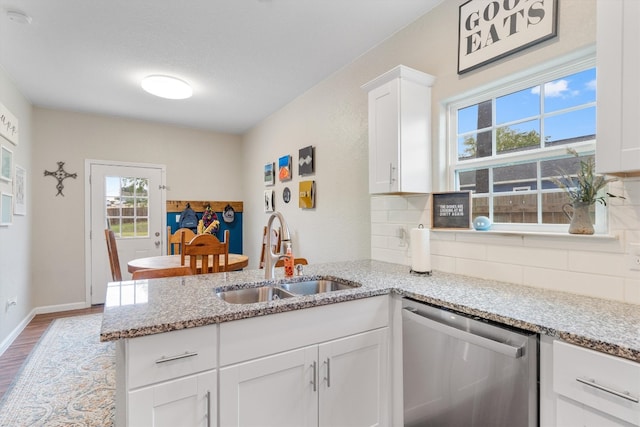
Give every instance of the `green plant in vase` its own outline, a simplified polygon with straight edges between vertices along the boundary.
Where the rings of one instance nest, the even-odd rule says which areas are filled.
[[[601,190],[611,182],[616,181],[618,178],[609,178],[595,172],[595,161],[593,157],[589,157],[585,159],[579,157],[578,152],[568,147],[567,152],[579,159],[579,166],[576,172],[572,174],[562,170],[557,171],[561,178],[551,177],[550,180],[565,191],[571,201],[570,203],[563,205],[563,211],[570,220],[569,234],[594,234],[594,230],[592,221],[589,212],[590,207],[596,203],[600,203],[606,206],[606,197],[614,197],[625,198],[607,192],[602,194]],[[571,206],[571,213],[566,209]]]

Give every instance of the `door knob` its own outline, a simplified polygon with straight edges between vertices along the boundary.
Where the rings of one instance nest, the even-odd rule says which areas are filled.
[[[161,243],[162,242],[158,241],[153,242],[155,243],[156,248],[159,248],[161,244]]]

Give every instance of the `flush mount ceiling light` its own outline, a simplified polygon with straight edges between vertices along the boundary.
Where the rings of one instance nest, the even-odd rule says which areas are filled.
[[[9,20],[10,20],[17,23],[24,24],[29,24],[32,22],[32,18],[28,15],[23,12],[16,10],[6,10],[6,14]]]
[[[142,88],[147,92],[159,97],[170,99],[185,99],[191,97],[193,93],[193,91],[190,85],[184,81],[174,77],[163,75],[151,75],[144,78],[141,83]]]

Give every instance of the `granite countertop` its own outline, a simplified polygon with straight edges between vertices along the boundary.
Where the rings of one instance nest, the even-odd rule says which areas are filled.
[[[226,287],[233,289],[265,284],[263,269],[162,279],[116,282],[108,286],[101,333],[101,341],[111,341],[194,327],[386,294],[393,292],[422,301],[542,334],[560,338],[574,344],[640,362],[640,306],[542,289],[439,272],[434,272],[432,276],[410,275],[408,266],[369,260],[358,261],[318,264],[305,266],[303,279],[329,276],[359,283],[362,287],[322,294],[289,298],[265,303],[247,304],[228,304],[216,296],[216,289]],[[276,269],[276,278],[268,283],[276,284],[284,279],[282,269]]]

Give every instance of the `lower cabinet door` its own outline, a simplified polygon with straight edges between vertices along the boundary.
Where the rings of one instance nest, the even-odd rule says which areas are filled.
[[[317,425],[317,395],[318,387],[316,374],[318,369],[316,361],[317,345],[258,359],[220,369],[220,402],[219,411],[221,427],[249,427],[253,426],[268,427],[301,427]]]
[[[216,425],[216,371],[209,371],[204,373],[169,381],[129,392],[128,399],[128,427],[208,427]]]
[[[389,399],[388,390],[389,386],[388,361],[388,329],[384,328],[356,335],[319,345],[320,386],[319,401],[319,427],[341,426],[389,426]]]

